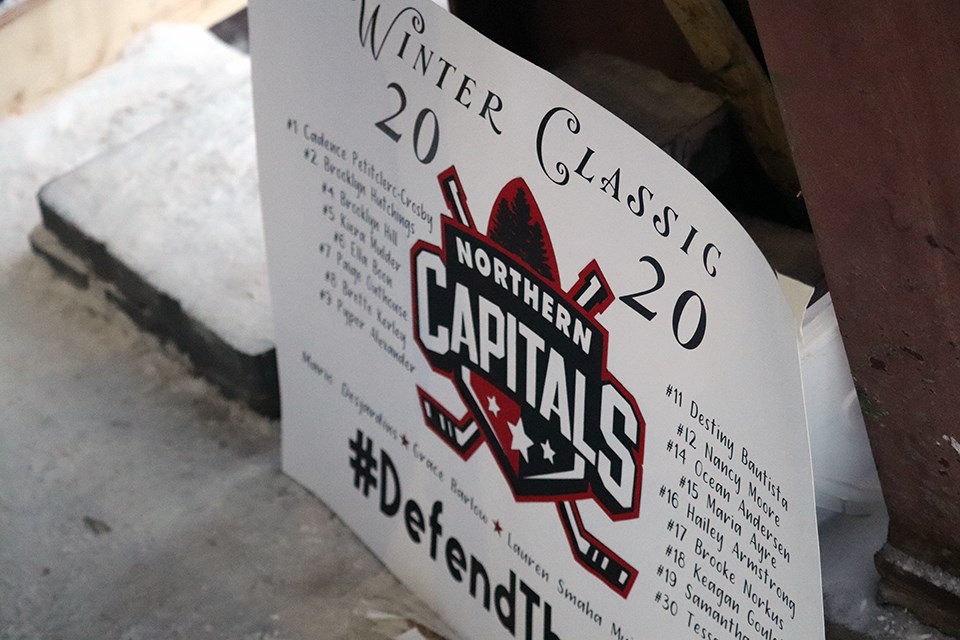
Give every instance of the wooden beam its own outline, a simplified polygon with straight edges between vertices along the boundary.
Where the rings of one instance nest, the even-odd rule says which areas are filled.
[[[185,22],[209,26],[242,9],[247,0],[27,0],[0,15],[0,57],[5,68],[0,77],[0,116],[26,111],[53,93],[115,59],[132,36],[155,22]]]
[[[744,133],[759,162],[767,174],[785,195],[794,196],[799,192],[799,182],[772,85],[749,45],[731,17],[721,0],[664,0],[665,4],[706,72],[711,89],[730,102],[739,116]]]

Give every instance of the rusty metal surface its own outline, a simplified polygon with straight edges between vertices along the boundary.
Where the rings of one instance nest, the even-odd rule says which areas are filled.
[[[910,3],[822,0],[788,3],[777,0],[750,0],[798,167],[801,181],[864,412],[890,515],[889,544],[917,559],[960,577],[960,64],[960,3],[945,0]]]

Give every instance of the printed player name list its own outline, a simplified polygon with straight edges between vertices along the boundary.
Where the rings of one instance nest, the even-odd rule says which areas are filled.
[[[665,391],[678,410],[680,419],[663,446],[671,461],[672,481],[657,487],[658,496],[670,506],[669,520],[662,524],[671,539],[663,551],[663,563],[657,567],[654,599],[666,615],[680,618],[697,638],[760,638],[771,640],[793,635],[790,627],[803,617],[790,590],[778,576],[786,565],[799,561],[783,539],[790,515],[790,498],[777,479],[775,471],[764,467],[747,448],[736,442],[706,408],[670,384]]]
[[[360,154],[334,141],[330,136],[295,118],[287,118],[286,125],[288,132],[295,137],[304,162],[316,168],[321,191],[321,200],[317,205],[317,214],[323,217],[329,234],[316,244],[321,261],[323,285],[318,294],[322,304],[330,308],[350,330],[362,332],[393,361],[408,372],[414,372],[415,366],[406,356],[411,318],[403,284],[407,283],[408,263],[407,249],[409,238],[434,230],[435,218],[422,204],[409,196],[405,187],[397,183]]]

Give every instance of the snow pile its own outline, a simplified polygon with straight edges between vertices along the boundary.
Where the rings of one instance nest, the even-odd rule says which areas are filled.
[[[177,301],[186,313],[240,352],[253,356],[273,348],[271,312],[257,174],[250,85],[247,79],[199,104],[186,116],[168,121],[47,185],[43,191],[43,202],[74,227],[106,247],[107,252],[144,280],[151,288]],[[118,293],[135,295],[118,282]]]
[[[185,25],[158,25],[147,30],[134,39],[117,62],[97,72],[31,113],[0,120],[0,278],[5,278],[10,266],[28,253],[27,234],[40,221],[35,195],[44,183],[169,118],[183,112],[224,88],[243,81],[249,74],[249,59],[221,42],[200,27]]]

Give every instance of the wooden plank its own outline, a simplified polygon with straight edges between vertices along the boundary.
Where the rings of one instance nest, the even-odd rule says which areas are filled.
[[[4,61],[4,72],[0,76],[0,116],[26,111],[52,93],[115,59],[133,35],[155,22],[187,22],[210,26],[246,6],[246,0],[26,0],[0,16],[0,60]]]
[[[785,195],[793,196],[799,192],[799,182],[773,88],[763,69],[721,0],[665,0],[665,4],[706,72],[711,89],[729,101],[739,114],[746,137],[763,169]]]
[[[659,146],[703,183],[709,185],[718,179],[729,167],[731,160],[732,134],[728,109],[719,97],[691,83],[676,82],[661,72],[620,57],[603,53],[585,52],[572,57],[562,64],[549,70],[561,79],[594,100]]]

